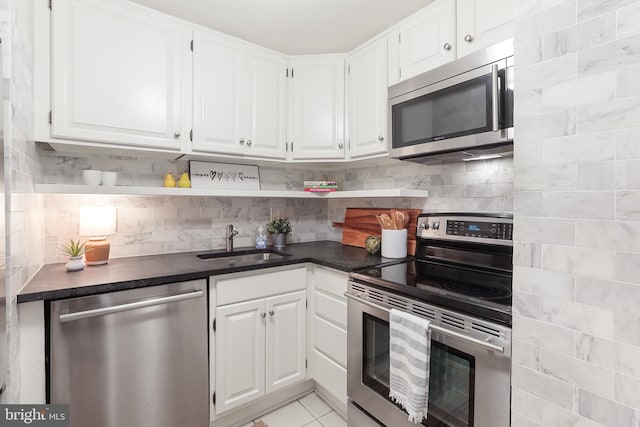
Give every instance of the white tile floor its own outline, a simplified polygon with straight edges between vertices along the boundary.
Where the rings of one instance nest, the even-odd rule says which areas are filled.
[[[347,422],[313,392],[291,403],[262,416],[255,419],[254,422],[262,421],[270,427],[347,427]],[[252,427],[255,423],[250,423],[241,427]]]

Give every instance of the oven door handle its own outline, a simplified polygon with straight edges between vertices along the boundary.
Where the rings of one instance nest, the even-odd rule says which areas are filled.
[[[453,331],[436,325],[430,324],[428,329],[463,340],[470,343],[498,353],[504,353],[504,347],[500,346]],[[390,309],[378,304],[370,302],[346,291],[343,296],[355,301],[386,312],[390,312]]]

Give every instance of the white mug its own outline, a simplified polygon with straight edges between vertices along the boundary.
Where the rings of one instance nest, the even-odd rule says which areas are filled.
[[[407,255],[407,229],[398,230],[382,229],[381,255],[385,258],[405,258]]]
[[[107,171],[103,171],[102,174],[102,178],[101,182],[103,186],[115,186],[117,182],[117,172]]]
[[[100,184],[102,180],[102,171],[98,170],[94,170],[88,169],[90,170],[83,170],[83,179],[85,184],[87,185],[96,186],[100,185]]]

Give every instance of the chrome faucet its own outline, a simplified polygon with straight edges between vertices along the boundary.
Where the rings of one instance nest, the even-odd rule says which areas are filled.
[[[226,228],[226,251],[228,252],[232,252],[233,250],[233,238],[239,233],[238,229],[234,228],[233,224],[229,224]]]

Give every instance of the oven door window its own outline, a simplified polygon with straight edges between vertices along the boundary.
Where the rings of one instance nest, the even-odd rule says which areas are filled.
[[[491,73],[481,76],[447,88],[420,96],[392,106],[392,117],[393,129],[392,148],[398,148],[467,135],[492,131],[492,109],[491,105],[493,86]]]
[[[431,348],[429,388],[429,410],[428,417],[422,424],[429,427],[473,427],[475,361],[474,357],[432,339]],[[363,339],[362,382],[367,386],[390,401],[389,396],[389,323],[364,312],[363,317]]]

